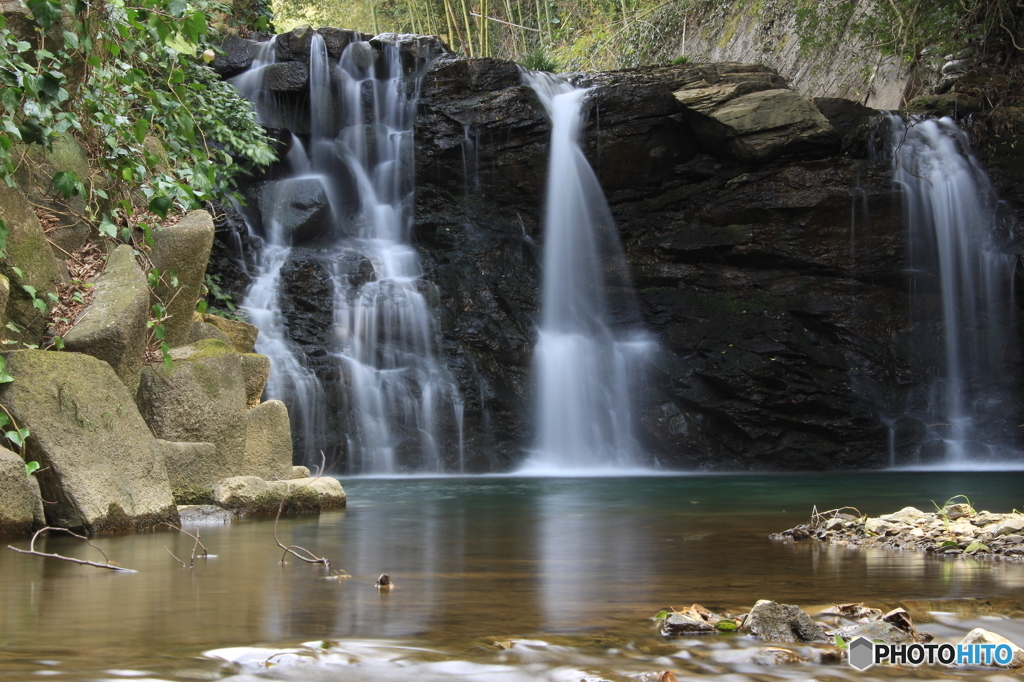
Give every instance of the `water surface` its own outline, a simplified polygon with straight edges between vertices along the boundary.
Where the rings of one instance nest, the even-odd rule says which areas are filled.
[[[117,563],[139,571],[123,575],[0,551],[0,681],[59,671],[63,679],[116,679],[112,671],[144,671],[151,679],[219,679],[224,663],[204,655],[223,648],[264,646],[271,652],[313,640],[332,640],[350,661],[390,661],[398,647],[419,647],[442,653],[401,654],[400,660],[425,665],[455,658],[468,666],[509,664],[508,672],[539,679],[565,669],[570,680],[581,668],[607,676],[683,665],[660,648],[678,652],[680,643],[655,638],[650,617],[662,608],[700,603],[712,609],[741,612],[762,597],[812,607],[842,601],[864,601],[881,607],[905,604],[926,620],[928,611],[956,614],[931,627],[952,636],[992,614],[1015,617],[1023,611],[1024,567],[1014,564],[939,558],[917,554],[773,543],[766,536],[807,519],[813,506],[825,510],[851,504],[868,515],[892,511],[909,504],[928,511],[955,494],[967,494],[977,507],[1000,512],[1022,507],[1023,472],[951,473],[886,472],[809,475],[683,476],[559,479],[498,477],[474,478],[343,480],[351,502],[347,511],[281,520],[281,538],[328,557],[352,579],[334,580],[319,567],[280,561],[271,519],[202,528],[203,541],[216,556],[185,570],[166,551],[187,560],[193,541],[170,531],[100,539],[95,542]],[[78,541],[57,537],[46,540],[45,550],[84,555]],[[992,628],[1024,644],[1024,628],[1017,620],[997,620]],[[499,653],[492,643],[523,638],[546,642]],[[399,587],[381,594],[373,584],[379,573],[388,573]],[[713,646],[750,647],[753,640],[720,638]],[[431,668],[416,673],[430,680]]]

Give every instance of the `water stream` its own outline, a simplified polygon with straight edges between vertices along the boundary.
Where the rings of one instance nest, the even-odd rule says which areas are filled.
[[[418,255],[409,243],[413,187],[413,120],[419,80],[405,77],[397,48],[385,44],[379,54],[368,42],[351,42],[337,60],[330,59],[322,36],[313,35],[310,53],[309,137],[306,144],[296,135],[285,157],[290,171],[286,179],[267,182],[259,188],[262,225],[255,236],[260,243],[257,276],[242,306],[261,331],[256,351],[271,357],[272,371],[267,396],[286,400],[308,463],[319,463],[319,452],[336,443],[343,444],[347,473],[392,473],[405,470],[431,471],[458,470],[461,461],[444,463],[439,442],[439,422],[443,417],[461,425],[462,401],[458,388],[436,352],[439,331],[427,298],[435,289],[422,276]],[[304,257],[328,274],[332,302],[332,335],[318,351],[329,353],[337,366],[338,382],[327,385],[306,363],[281,310],[282,270],[301,244]],[[236,86],[269,118],[284,116],[258,84],[257,71],[265,66],[260,60],[251,72],[235,78]],[[285,228],[297,210],[306,210],[319,199],[330,209],[324,226],[306,224]],[[326,393],[342,392],[339,433],[327,430]]]
[[[536,418],[538,437],[536,450],[526,464],[526,469],[580,470],[636,466],[647,463],[633,433],[635,393],[643,372],[644,361],[654,346],[638,325],[615,329],[609,319],[609,289],[616,286],[619,295],[632,295],[628,276],[617,283],[605,274],[626,270],[617,231],[600,185],[578,142],[586,115],[582,107],[588,92],[546,72],[524,72],[524,81],[539,95],[552,123],[544,217],[544,252],[540,323],[534,355],[534,374],[537,385]]]

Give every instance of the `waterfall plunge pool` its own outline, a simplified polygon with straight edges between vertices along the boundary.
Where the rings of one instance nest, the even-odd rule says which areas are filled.
[[[172,680],[219,679],[230,673],[240,679],[581,680],[585,674],[609,680],[672,669],[678,677],[736,675],[729,679],[805,679],[825,675],[849,677],[849,667],[805,664],[764,668],[741,659],[758,641],[733,635],[691,640],[658,637],[651,617],[661,609],[699,603],[714,610],[744,611],[761,597],[813,608],[848,601],[909,609],[922,629],[950,641],[979,625],[1024,644],[1024,565],[768,541],[767,536],[807,519],[811,511],[853,505],[866,514],[880,514],[911,505],[929,511],[953,495],[966,494],[978,508],[1001,512],[1023,507],[1024,472],[847,472],[832,474],[696,475],[604,478],[481,477],[343,480],[350,502],[347,511],[281,520],[281,540],[303,545],[354,577],[327,581],[321,567],[279,562],[271,519],[202,527],[202,540],[215,556],[184,570],[166,551],[188,560],[193,541],[171,531],[96,539],[112,560],[139,573],[119,574],[2,551],[0,564],[0,680],[22,680],[51,675],[70,680],[147,679]],[[76,539],[47,538],[44,550],[81,556],[87,553]],[[389,573],[398,588],[381,593],[373,585],[379,573]],[[318,652],[301,644],[324,639],[334,646]],[[873,668],[867,677],[897,677],[899,672]],[[493,643],[526,640],[503,652]],[[994,673],[980,670],[966,675],[986,679]]]

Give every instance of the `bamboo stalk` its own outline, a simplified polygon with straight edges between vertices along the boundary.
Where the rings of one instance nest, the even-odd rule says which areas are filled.
[[[467,49],[467,43],[457,19],[454,8],[449,0],[444,0],[446,11],[446,16],[449,22],[449,25],[454,27],[454,30],[459,40],[461,50],[464,54],[468,54]]]
[[[469,57],[471,58],[475,57],[475,54],[473,45],[472,26],[469,17],[469,11],[467,7],[466,0],[460,0],[460,4],[462,9],[466,32],[466,41],[465,46],[468,47]]]

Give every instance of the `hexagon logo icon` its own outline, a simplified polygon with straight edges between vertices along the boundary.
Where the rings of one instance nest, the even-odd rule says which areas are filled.
[[[859,670],[863,671],[870,667],[874,664],[874,644],[866,638],[858,636],[848,643],[848,661],[850,665]]]

